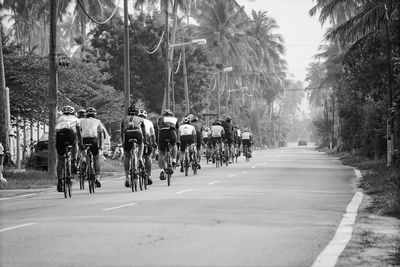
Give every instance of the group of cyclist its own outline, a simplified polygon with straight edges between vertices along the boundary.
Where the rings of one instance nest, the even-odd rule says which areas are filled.
[[[178,166],[178,159],[181,167],[179,171],[183,172],[183,160],[186,147],[190,147],[197,160],[197,166],[200,170],[201,150],[203,146],[208,151],[215,151],[217,143],[226,144],[230,164],[233,153],[240,153],[242,144],[247,146],[250,150],[253,143],[251,132],[247,128],[242,132],[237,125],[233,125],[231,117],[226,117],[224,121],[215,120],[210,127],[203,127],[197,116],[190,114],[184,118],[181,122],[175,117],[170,109],[165,110],[155,123],[148,119],[146,110],[137,108],[133,105],[128,108],[127,113],[121,123],[120,132],[124,154],[125,186],[130,188],[129,170],[131,153],[126,153],[132,149],[132,144],[131,140],[135,140],[138,146],[138,160],[144,167],[148,175],[148,185],[152,184],[151,174],[152,164],[151,156],[154,151],[158,150],[158,165],[161,170],[160,175],[161,180],[166,180],[166,172],[172,172],[165,163],[166,150],[170,148],[172,167]],[[78,158],[85,145],[90,145],[90,150],[94,159],[93,163],[94,167],[96,187],[101,187],[99,157],[105,135],[105,129],[100,120],[96,118],[96,109],[92,107],[78,111],[76,117],[74,107],[66,105],[62,109],[62,115],[57,119],[56,128],[56,149],[58,157],[57,166],[57,174],[58,180],[57,191],[63,192],[62,179],[63,158],[68,146],[72,146],[71,152],[72,156],[72,173],[77,174]]]

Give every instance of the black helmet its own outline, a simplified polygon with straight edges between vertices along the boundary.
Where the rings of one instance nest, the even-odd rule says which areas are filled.
[[[238,128],[239,130],[239,125],[235,124],[237,125],[234,125],[234,128]]]
[[[193,122],[194,122],[198,121],[198,117],[197,116],[193,116],[191,120]]]
[[[84,118],[86,115],[86,110],[84,109],[80,109],[79,111],[78,109],[77,116],[79,118]]]
[[[131,105],[128,109],[128,115],[137,115],[138,113],[138,109],[133,105]]]
[[[225,119],[226,122],[231,122],[232,118],[229,116],[228,115]]]
[[[86,117],[95,117],[95,116],[97,113],[96,109],[94,107],[90,107],[86,109]]]
[[[215,125],[221,125],[221,122],[218,120],[214,120],[216,121],[212,124]]]
[[[165,109],[167,110],[164,110],[163,116],[172,116],[173,114],[171,110],[169,109]]]
[[[190,119],[188,118],[184,118],[183,123],[186,124],[190,124]]]

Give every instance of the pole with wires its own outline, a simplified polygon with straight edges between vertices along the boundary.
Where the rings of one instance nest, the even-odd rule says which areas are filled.
[[[129,33],[128,12],[128,0],[124,0],[124,93],[125,97],[124,102],[125,115],[129,114],[128,113],[128,109],[130,105],[130,71],[129,40]]]

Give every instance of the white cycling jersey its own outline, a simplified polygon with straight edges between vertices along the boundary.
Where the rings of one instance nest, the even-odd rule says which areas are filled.
[[[61,115],[58,119],[56,125],[56,130],[67,129],[72,129],[75,133],[76,131],[76,126],[80,126],[80,122],[78,118],[76,116],[72,115]]]
[[[252,135],[250,132],[246,131],[242,133],[242,140],[250,140],[250,138]]]
[[[180,136],[193,135],[194,135],[195,137],[196,133],[195,127],[189,124],[184,124],[180,126],[178,130]]]
[[[147,119],[143,119],[144,121],[145,128],[146,134],[150,136],[154,136],[155,134],[155,132],[153,122]]]
[[[85,118],[81,119],[80,124],[81,122],[81,132],[82,138],[96,138],[98,137],[98,133],[103,133],[103,126],[100,120],[90,117],[89,118]]]
[[[211,137],[222,137],[222,136],[225,132],[223,127],[220,125],[212,125],[211,128]]]

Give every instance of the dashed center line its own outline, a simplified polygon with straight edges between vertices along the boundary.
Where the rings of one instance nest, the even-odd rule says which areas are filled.
[[[212,185],[220,182],[218,181],[213,181],[211,182],[210,182],[206,185]]]
[[[37,224],[38,223],[28,223],[24,224],[11,227],[7,227],[7,228],[0,229],[0,233],[3,232],[4,232],[20,228],[25,227],[26,227]]]
[[[232,174],[227,177],[234,177],[235,175],[236,174]]]
[[[181,194],[187,192],[194,191],[191,189],[186,189],[188,190],[185,190],[181,191],[175,193],[177,194]]]
[[[247,171],[242,171],[241,173],[245,174]]]
[[[109,211],[113,210],[127,207],[132,206],[137,204],[139,203],[134,202],[136,203],[131,203],[123,205],[110,208],[104,209],[102,210],[105,211]]]
[[[253,166],[250,168],[256,168],[258,166]]]

